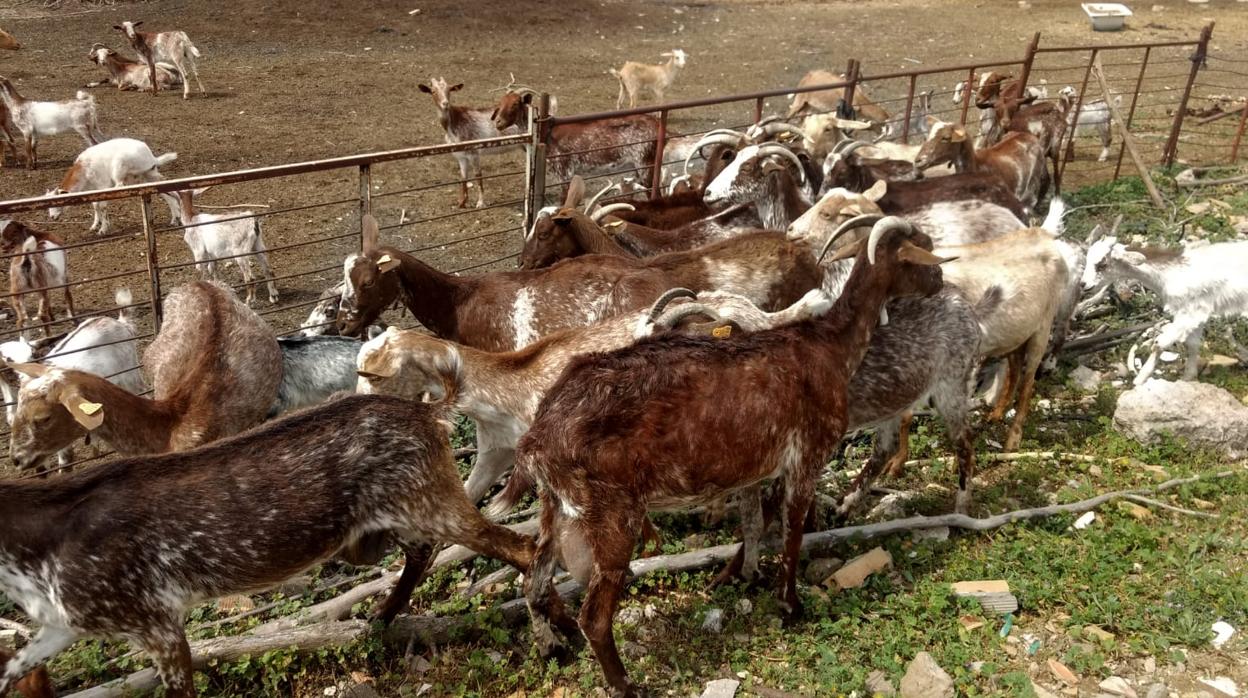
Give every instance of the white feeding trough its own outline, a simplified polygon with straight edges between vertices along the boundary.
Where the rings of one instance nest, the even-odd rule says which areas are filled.
[[[1132,16],[1132,12],[1126,5],[1118,3],[1082,3],[1082,8],[1091,20],[1093,31],[1119,31],[1123,29],[1126,17]]]

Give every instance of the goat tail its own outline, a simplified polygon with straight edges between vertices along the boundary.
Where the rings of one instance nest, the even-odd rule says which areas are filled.
[[[1060,237],[1062,232],[1062,219],[1064,215],[1066,207],[1064,203],[1060,197],[1055,197],[1051,200],[1048,213],[1044,221],[1040,227],[1055,237]]]
[[[533,488],[534,483],[526,468],[517,463],[511,475],[500,492],[493,497],[483,512],[485,516],[491,520],[496,520],[504,516],[515,508],[523,496]]]
[[[114,298],[115,303],[119,308],[118,320],[124,324],[133,325],[132,316],[133,308],[129,307],[133,301],[133,295],[131,291],[128,287],[122,287],[115,290]]]
[[[175,151],[170,153],[166,153],[156,157],[156,167],[160,167],[170,163],[177,159],[178,155]]]
[[[616,78],[618,80],[622,80],[622,75],[618,70],[613,67],[608,69],[609,74]]]

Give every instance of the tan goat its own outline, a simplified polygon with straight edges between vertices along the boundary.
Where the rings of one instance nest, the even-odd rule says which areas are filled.
[[[667,61],[660,65],[646,64],[628,61],[619,70],[609,69],[610,74],[618,79],[620,86],[616,108],[621,109],[626,92],[630,108],[636,106],[638,96],[645,89],[653,93],[657,101],[662,102],[666,90],[672,83],[678,70],[686,64],[688,55],[682,50],[678,48],[660,55],[669,57]]]

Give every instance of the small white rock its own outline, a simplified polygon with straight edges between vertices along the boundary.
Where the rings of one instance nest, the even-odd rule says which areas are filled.
[[[1138,698],[1136,692],[1124,678],[1116,676],[1112,676],[1098,683],[1099,688],[1107,693],[1128,698]]]
[[[1080,516],[1073,524],[1074,528],[1078,530],[1082,530],[1091,524],[1096,518],[1095,512],[1089,511]]]
[[[734,698],[741,682],[728,678],[708,682],[705,687],[704,692],[701,694],[701,698]]]
[[[741,598],[736,605],[736,610],[739,615],[748,615],[752,613],[753,608],[751,600],[747,598]]]
[[[1218,621],[1212,625],[1212,630],[1215,634],[1215,638],[1210,642],[1215,649],[1219,649],[1229,641],[1236,631],[1235,628],[1225,621]]]
[[[716,608],[711,608],[707,612],[701,629],[717,634],[721,633],[723,628],[723,613],[722,609]]]

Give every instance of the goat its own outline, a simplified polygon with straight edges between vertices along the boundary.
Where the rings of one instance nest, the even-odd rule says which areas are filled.
[[[125,36],[133,49],[143,58],[149,68],[151,91],[153,95],[157,94],[157,64],[161,61],[166,61],[172,64],[183,77],[183,99],[189,99],[189,77],[193,75],[202,95],[205,90],[199,78],[195,59],[201,55],[198,49],[193,45],[185,32],[181,31],[147,32],[136,31],[144,22],[125,21],[112,27]]]
[[[115,84],[119,90],[130,90],[145,91],[150,89],[151,75],[145,64],[125,57],[115,51],[97,43],[92,48],[89,54],[89,61],[107,69],[109,77],[87,84],[88,88],[109,84]],[[173,64],[161,62],[156,64],[156,76],[158,88],[169,90],[183,85],[183,76]]]
[[[46,337],[50,324],[54,321],[49,295],[50,289],[59,287],[63,290],[69,319],[74,317],[72,293],[69,284],[67,257],[63,240],[55,234],[38,231],[15,220],[7,220],[0,223],[0,254],[12,256],[9,263],[10,279],[10,293],[9,302],[14,311],[17,327],[22,330],[28,318],[24,297],[28,293],[39,293],[38,317]]]
[[[933,120],[930,131],[915,160],[915,166],[921,169],[947,162],[952,163],[956,172],[983,173],[992,175],[1013,192],[1026,207],[1034,207],[1043,196],[1047,187],[1048,174],[1045,167],[1045,155],[1048,150],[1048,142],[1030,133],[1009,133],[997,144],[982,150],[976,150],[964,126]]]
[[[804,164],[791,149],[777,143],[767,143],[760,145],[750,145],[739,151],[734,159],[705,188],[704,199],[709,206],[753,203],[764,228],[775,230],[783,230],[810,207],[812,192]]]
[[[1076,128],[1076,135],[1080,131],[1092,128],[1096,130],[1103,148],[1098,157],[1098,162],[1105,162],[1109,156],[1109,149],[1112,143],[1112,130],[1110,109],[1103,97],[1082,103],[1078,111],[1077,126],[1074,122],[1076,117],[1074,111],[1070,106],[1066,106],[1066,128]],[[1077,94],[1075,88],[1067,86],[1061,89],[1059,93],[1063,101],[1068,105],[1072,104]],[[1115,106],[1121,106],[1122,99],[1120,95],[1114,97]]]
[[[810,252],[783,239],[782,233],[762,232],[738,236],[693,250],[640,259],[603,255],[589,255],[568,260],[546,269],[492,273],[469,278],[442,274],[394,247],[382,247],[377,241],[376,222],[370,218],[365,225],[363,253],[349,256],[344,264],[345,287],[340,318],[343,334],[354,335],[378,317],[400,294],[415,317],[434,334],[480,349],[494,351],[517,349],[554,330],[583,325],[646,306],[671,287],[687,287],[696,291],[717,288],[738,293],[767,310],[787,306],[818,285],[820,276]],[[559,225],[595,225],[582,212],[564,207],[550,217]]]
[[[144,354],[144,365],[152,377],[153,399],[141,398],[97,376],[73,370],[63,370],[39,364],[22,364],[12,367],[32,378],[21,387],[12,429],[10,451],[13,462],[20,467],[33,467],[88,432],[122,454],[131,455],[183,450],[239,432],[260,422],[273,404],[282,374],[282,354],[267,325],[226,288],[211,282],[198,281],[174,289],[164,302],[164,325]]]
[[[431,96],[439,114],[439,123],[445,133],[445,142],[449,144],[519,134],[521,129],[516,124],[496,125],[498,109],[491,107],[467,107],[450,104],[450,94],[463,89],[463,83],[449,85],[442,77],[434,77],[429,84],[418,84],[419,90]],[[476,149],[452,152],[460,171],[460,196],[457,206],[464,209],[467,204],[470,171],[475,175],[477,190],[477,209],[485,206],[480,154]],[[518,145],[510,149],[519,149]],[[496,152],[502,149],[490,149]]]
[[[486,352],[418,332],[392,328],[366,343],[358,355],[359,392],[388,394],[419,400],[423,394],[438,402],[444,401],[474,420],[478,437],[478,459],[465,485],[469,501],[478,501],[513,463],[515,445],[531,423],[541,398],[575,356],[616,349],[631,344],[638,333],[646,333],[673,298],[695,295],[684,288],[666,292],[648,311],[621,315],[593,325],[556,331],[514,352]],[[723,316],[748,324],[748,329],[762,329],[821,315],[829,305],[823,292],[815,288],[790,308],[767,314],[742,297],[720,292],[699,295],[699,308],[712,308]],[[496,517],[510,510],[532,481],[523,474],[516,474],[487,510],[487,516]]]
[[[907,139],[912,136],[920,136],[926,132],[928,117],[932,115],[931,103],[932,89],[918,93],[914,97],[909,122],[904,124],[904,115],[900,115],[889,120],[881,137],[881,141]]]
[[[1135,377],[1134,384],[1141,385],[1152,375],[1161,352],[1180,342],[1187,348],[1182,380],[1195,381],[1199,372],[1199,354],[1205,326],[1212,316],[1248,314],[1248,285],[1242,272],[1248,262],[1248,242],[1239,241],[1187,246],[1176,249],[1124,246],[1112,235],[1094,242],[1088,250],[1082,281],[1085,288],[1090,289],[1100,283],[1123,279],[1135,280],[1158,295],[1164,312],[1171,317],[1155,339],[1149,356]]]
[[[41,625],[35,638],[6,667],[0,679],[0,696],[19,678],[81,637],[126,638],[150,655],[169,697],[192,698],[195,694],[190,651],[183,628],[188,608],[204,599],[262,590],[325,560],[364,537],[390,531],[402,538],[407,560],[397,588],[375,613],[387,622],[407,605],[407,597],[427,568],[434,545],[444,541],[463,544],[524,570],[531,564],[533,541],[487,521],[464,497],[448,439],[443,407],[383,396],[352,395],[188,452],[120,459],[51,480],[0,482],[0,590]]]
[[[162,177],[158,168],[177,159],[177,153],[167,153],[156,157],[147,144],[138,140],[126,138],[115,138],[85,149],[75,160],[57,187],[47,192],[48,196],[116,187],[130,184],[159,181]],[[97,231],[104,236],[111,230],[105,202],[92,203],[93,211],[93,221],[89,231]],[[48,215],[51,220],[58,220],[63,210],[60,206],[48,207]],[[178,219],[177,208],[169,202],[171,221],[175,223]]]
[[[635,108],[638,96],[644,90],[652,91],[657,102],[662,102],[666,89],[672,84],[678,71],[686,65],[688,55],[679,48],[660,54],[669,58],[661,65],[644,64],[631,61],[625,62],[619,70],[610,67],[609,73],[619,81],[616,109],[621,109],[626,93],[630,108]]]
[[[72,131],[78,133],[90,147],[105,139],[97,124],[95,99],[86,92],[78,91],[75,99],[58,102],[35,101],[23,97],[6,77],[0,77],[0,99],[4,102],[12,122],[24,141],[27,168],[34,170],[37,165],[37,148],[39,139]]]
[[[831,189],[851,185],[857,177],[874,181],[905,182],[917,181],[926,177],[940,177],[956,173],[952,164],[938,164],[924,169],[916,166],[915,161],[921,149],[921,144],[908,145],[881,141],[870,144],[855,140],[844,140],[829,151],[822,161],[822,183],[820,195]]]
[[[21,46],[20,42],[12,35],[0,28],[0,50],[19,50]]]
[[[1036,100],[1047,96],[1047,88],[1043,86],[1023,89],[1021,81],[1008,74],[991,71],[980,75],[972,100],[980,111],[980,130],[974,144],[976,148],[988,147],[999,141],[1003,134],[1008,119],[1002,119],[1000,111],[995,107],[1004,102],[1016,102],[1020,104],[1029,104]],[[960,105],[963,100],[965,83],[960,83],[954,89],[954,101]]]
[[[200,272],[208,279],[217,279],[216,264],[217,259],[232,260],[239,269],[247,288],[246,303],[250,306],[255,298],[256,287],[251,270],[252,258],[259,267],[262,280],[267,279],[268,298],[271,304],[277,304],[278,296],[273,273],[268,263],[266,246],[262,234],[260,221],[251,211],[245,210],[227,214],[195,213],[193,197],[202,193],[205,189],[178,191],[176,196],[166,195],[171,207],[178,203],[180,223],[183,227],[184,239]]]
[[[804,112],[831,113],[840,110],[845,101],[844,88],[833,88],[811,92],[799,92],[794,94],[786,118],[791,118]],[[854,92],[852,107],[854,114],[842,115],[853,119],[857,113],[865,119],[883,125],[890,120],[890,114],[871,100],[863,85],[857,85]],[[799,82],[797,87],[801,88],[824,84],[844,83],[848,78],[843,74],[837,74],[823,70],[813,70],[806,73]]]
[[[551,580],[558,546],[588,550],[593,567],[573,565],[573,573],[588,583],[579,624],[614,691],[630,697],[639,693],[626,675],[612,637],[612,622],[636,538],[647,510],[687,507],[745,489],[744,499],[757,502],[763,480],[783,477],[786,531],[781,580],[780,603],[793,616],[801,613],[795,580],[802,527],[819,472],[845,431],[848,381],[860,362],[885,302],[894,297],[933,295],[941,288],[940,262],[920,235],[882,227],[862,249],[844,294],[825,316],[772,330],[720,338],[664,336],[609,353],[588,355],[573,362],[544,398],[517,451],[517,465],[533,474],[541,487],[542,517],[537,553],[524,583],[538,649],[545,656],[560,646],[548,620],[567,617]],[[733,404],[731,411],[715,405]]]
[[[19,150],[17,145],[19,132],[12,119],[11,114],[3,99],[0,99],[0,167],[4,167],[5,150],[12,150],[15,165],[19,162]]]
[[[335,393],[354,391],[356,384],[355,362],[364,342],[355,338],[325,335],[305,337],[278,337],[277,342],[282,354],[282,372],[275,399],[267,415],[268,419],[323,402]]]

